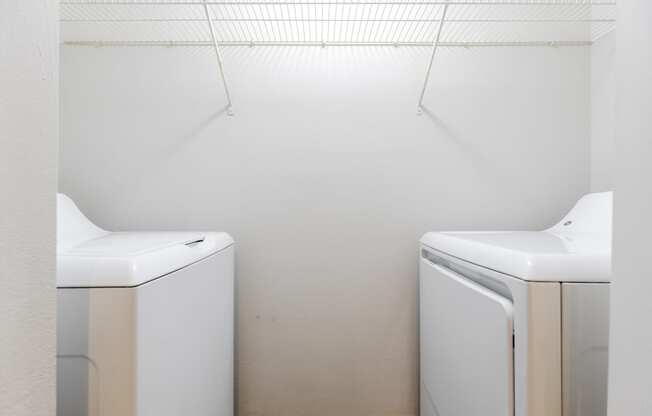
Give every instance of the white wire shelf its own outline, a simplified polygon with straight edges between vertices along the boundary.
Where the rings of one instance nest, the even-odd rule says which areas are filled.
[[[346,0],[341,1],[319,0],[189,0],[185,1],[63,0],[61,4],[61,38],[65,44],[83,46],[211,46],[214,50],[227,103],[226,113],[233,116],[231,98],[220,50],[222,46],[396,46],[419,46],[432,48],[416,111],[420,115],[435,56],[439,47],[519,46],[586,46],[615,27],[615,2],[604,0],[474,0]]]
[[[492,1],[376,0],[326,1],[313,0],[238,0],[212,1],[206,1],[218,45],[267,46],[275,45],[292,46],[432,46],[441,23],[444,7],[449,4],[438,46],[444,47],[509,46],[570,46],[587,45],[615,27],[615,2],[602,0],[584,1],[568,0]],[[61,34],[63,42],[70,45],[109,46],[213,46],[204,8],[204,2],[195,0],[181,1],[102,1],[61,1]]]

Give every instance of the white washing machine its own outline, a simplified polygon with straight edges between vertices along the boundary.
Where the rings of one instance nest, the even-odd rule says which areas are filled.
[[[541,232],[455,232],[427,233],[421,240],[420,267],[420,409],[423,416],[606,416],[609,307],[609,283],[611,274],[612,193],[587,194],[556,226]]]
[[[58,195],[58,239],[57,280],[58,292],[57,367],[57,416],[229,416],[233,415],[234,293],[234,241],[228,234],[211,232],[108,232],[93,225],[67,196]]]

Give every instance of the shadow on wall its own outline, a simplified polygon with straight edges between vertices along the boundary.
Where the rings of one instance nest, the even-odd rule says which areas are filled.
[[[443,133],[442,137],[448,138],[449,142],[458,147],[459,152],[466,155],[474,169],[483,174],[485,179],[494,184],[503,184],[504,189],[503,192],[507,197],[511,194],[519,193],[519,185],[515,184],[513,187],[512,175],[503,164],[497,163],[484,155],[481,151],[481,147],[472,141],[468,141],[464,140],[464,136],[458,133],[450,126],[442,120],[429,108],[424,104],[421,109],[423,115],[432,122],[433,126],[439,131]],[[527,193],[522,193],[520,197],[528,199],[527,203],[536,203],[534,195]]]

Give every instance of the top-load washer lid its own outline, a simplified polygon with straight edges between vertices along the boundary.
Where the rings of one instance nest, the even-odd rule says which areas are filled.
[[[450,232],[428,233],[420,239],[423,245],[465,261],[528,281],[599,282],[609,282],[611,278],[612,192],[589,194],[580,199],[573,209],[556,225],[544,231],[536,232]]]
[[[108,232],[92,224],[79,210],[71,199],[59,193],[58,198],[57,287],[130,287],[137,286],[185,267],[211,255],[233,244],[233,238],[225,233],[211,232]]]

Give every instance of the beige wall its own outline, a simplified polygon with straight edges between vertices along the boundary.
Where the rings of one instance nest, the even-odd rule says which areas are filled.
[[[542,228],[556,221],[589,187],[589,48],[508,48],[442,49],[425,101],[433,115],[416,116],[416,104],[428,58],[429,48],[228,48],[224,51],[236,116],[229,117],[219,112],[225,103],[211,49],[173,48],[95,48],[63,47],[62,52],[62,119],[61,190],[71,195],[94,221],[108,229],[211,229],[232,232],[237,242],[238,306],[237,340],[239,412],[242,416],[309,416],[414,415],[417,409],[417,240],[427,230],[466,229]]]
[[[54,0],[42,1],[0,1],[0,416],[53,416],[55,411],[55,208],[57,151],[59,130],[58,109],[58,2]]]
[[[652,315],[652,269],[650,265],[650,237],[652,233],[652,191],[651,187],[652,175],[652,49],[649,44],[652,37],[652,3],[648,0],[627,0],[618,2],[619,16],[617,37],[617,93],[615,171],[614,266],[614,279],[612,287],[611,306],[609,416],[636,415],[652,415],[652,357],[652,327],[650,323]]]

